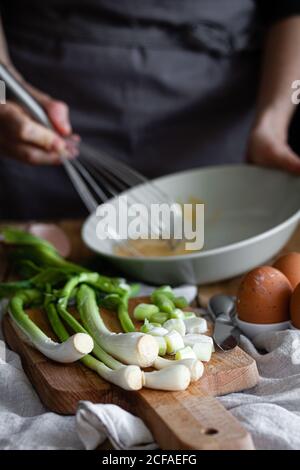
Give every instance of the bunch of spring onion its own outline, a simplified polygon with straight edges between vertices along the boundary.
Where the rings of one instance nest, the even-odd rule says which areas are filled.
[[[194,312],[184,310],[188,305],[185,298],[181,297],[176,297],[170,286],[162,286],[154,291],[151,296],[151,304],[139,304],[134,311],[134,317],[140,321],[145,321],[140,330],[154,336],[159,344],[159,355],[164,356],[165,354],[174,355],[177,361],[188,359],[197,359],[204,362],[209,361],[214,350],[213,340],[208,336],[203,333],[207,333],[207,323],[205,319],[201,317],[197,317]],[[156,367],[161,367],[167,364],[165,359],[158,358],[156,362]]]
[[[137,285],[130,286],[122,279],[103,276],[63,259],[51,244],[25,232],[14,229],[7,229],[1,233],[1,240],[11,247],[11,257],[22,280],[0,284],[0,297],[9,299],[8,309],[10,316],[27,340],[50,359],[60,362],[73,362],[78,360],[110,382],[128,390],[139,390],[142,386],[165,390],[185,390],[190,382],[199,379],[203,372],[203,366],[199,359],[208,360],[209,341],[208,337],[198,333],[204,331],[204,320],[182,310],[187,304],[184,298],[176,298],[170,287],[163,287],[155,290],[151,297],[152,304],[139,304],[133,313],[136,320],[144,321],[142,328],[137,331],[128,311],[128,299],[137,294]],[[38,306],[45,310],[50,324],[59,341],[52,340],[30,319],[25,309],[32,306]],[[101,308],[111,310],[113,315],[117,315],[124,333],[114,333],[107,328],[101,316]],[[79,315],[78,321],[70,311],[70,306],[75,304]],[[163,359],[164,354],[173,354],[176,360]],[[151,366],[158,370],[151,372],[141,370]],[[206,339],[199,342],[201,336]]]

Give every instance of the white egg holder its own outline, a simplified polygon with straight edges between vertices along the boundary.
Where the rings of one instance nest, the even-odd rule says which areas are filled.
[[[281,323],[263,324],[251,323],[240,320],[238,317],[235,317],[235,322],[238,327],[249,339],[253,339],[257,335],[261,333],[273,331],[280,331],[289,329],[293,329],[298,330],[291,323],[290,321],[280,322]]]

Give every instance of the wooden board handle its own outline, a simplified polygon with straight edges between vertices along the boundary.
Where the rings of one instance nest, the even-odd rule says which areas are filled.
[[[220,404],[216,398],[207,396],[191,396],[188,392],[184,397],[184,392],[176,393],[168,393],[168,399],[166,399],[165,392],[154,393],[146,390],[140,393],[138,400],[133,411],[141,417],[150,428],[156,440],[162,449],[174,450],[178,449],[209,450],[253,450],[254,446],[250,435],[232,415]]]

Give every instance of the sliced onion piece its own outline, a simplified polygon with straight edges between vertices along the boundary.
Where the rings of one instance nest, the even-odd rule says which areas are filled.
[[[166,335],[164,337],[166,341],[167,347],[167,353],[172,355],[177,353],[176,352],[179,350],[184,348],[184,343],[182,337],[177,331],[173,330]]]
[[[196,317],[192,317],[184,320],[184,321],[186,328],[186,333],[191,333],[202,334],[206,332],[207,332],[207,321],[203,318]]]
[[[215,351],[214,344],[212,337],[206,335],[200,334],[188,334],[183,338],[185,346],[189,346],[193,347],[196,343],[209,343],[212,345],[212,349],[213,353]]]
[[[204,372],[204,368],[203,363],[196,359],[183,359],[179,361],[175,361],[160,357],[158,357],[154,363],[154,367],[159,370],[175,365],[182,365],[187,366],[189,370],[191,375],[191,381],[194,382],[199,380],[202,376]]]
[[[195,354],[198,359],[204,362],[208,362],[210,361],[213,350],[213,347],[211,343],[205,342],[201,342],[203,343],[198,343],[194,344],[193,349],[193,350]]]
[[[150,335],[137,332],[132,333],[122,333],[116,334],[116,333],[97,335],[94,336],[96,340],[103,349],[120,361],[127,364],[137,365],[141,367],[150,367],[158,356],[159,347],[154,337]]]
[[[112,370],[99,361],[97,361],[98,363],[95,370],[101,377],[110,382],[126,390],[132,391],[133,390],[140,390],[143,385],[143,373],[138,366],[131,365],[125,366],[117,370]]]
[[[190,346],[186,346],[186,347],[176,352],[175,356],[175,360],[187,359],[188,358],[195,359],[197,358],[194,351],[193,350]]]
[[[163,328],[167,329],[168,331],[172,331],[174,330],[178,332],[181,336],[184,336],[186,333],[186,327],[184,321],[181,319],[176,319],[174,318],[167,321],[163,324]]]
[[[184,365],[180,364],[176,364],[157,371],[144,373],[144,386],[147,388],[169,391],[181,391],[187,389],[191,381],[191,375],[189,369]]]

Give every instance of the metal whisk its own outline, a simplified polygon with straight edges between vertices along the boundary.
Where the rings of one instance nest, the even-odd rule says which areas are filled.
[[[63,165],[73,184],[89,212],[93,213],[99,205],[133,187],[140,185],[138,197],[130,192],[126,193],[127,199],[130,204],[136,203],[157,204],[166,203],[175,209],[173,213],[176,217],[181,217],[181,208],[173,202],[167,194],[142,175],[124,163],[113,158],[100,151],[94,149],[83,143],[80,146],[80,157],[74,160],[62,159]],[[53,130],[53,127],[44,110],[31,94],[19,83],[3,64],[0,64],[0,77],[17,100],[25,107],[35,120],[47,127]],[[162,238],[166,228],[163,221],[157,221],[156,225],[146,228],[158,238]],[[174,249],[179,241],[174,239],[174,231],[175,221],[169,228],[170,237],[169,242],[170,248]],[[135,257],[141,255],[136,248],[130,245],[128,248]]]
[[[94,212],[101,202],[105,202],[113,197],[116,197],[125,192],[128,203],[133,204],[139,203],[149,207],[152,204],[157,204],[166,203],[174,209],[173,215],[178,219],[182,217],[181,207],[173,202],[167,194],[146,178],[141,174],[122,162],[118,161],[102,152],[94,149],[82,143],[80,150],[80,158],[72,160],[72,164],[68,169],[68,173],[74,185],[86,206],[90,212]],[[168,226],[161,220],[157,220],[155,224],[147,224],[146,219],[144,227],[150,235],[161,239],[166,232],[170,234],[170,238],[166,239],[171,249],[175,249],[178,242],[173,236],[175,221],[170,221]],[[128,251],[137,256],[141,255],[136,247],[137,246],[127,245]],[[138,192],[132,195],[128,189],[139,186]]]

